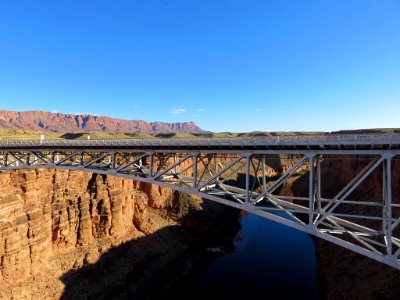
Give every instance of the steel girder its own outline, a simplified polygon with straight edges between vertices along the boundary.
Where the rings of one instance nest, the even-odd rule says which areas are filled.
[[[16,149],[0,151],[0,171],[19,169],[50,168],[85,171],[122,177],[168,187],[250,212],[321,238],[396,268],[400,270],[400,199],[393,199],[393,174],[398,172],[399,163],[394,167],[394,161],[399,159],[399,150],[314,150],[223,151],[223,150],[204,151],[156,150],[73,149],[63,150],[40,150],[31,151]],[[332,181],[332,170],[338,167],[336,161],[349,161],[347,181],[344,185]],[[368,182],[373,176],[380,185],[369,188]],[[297,191],[285,191],[287,184],[299,186]],[[332,194],[332,186],[338,186],[337,194]],[[374,189],[381,192],[378,198]],[[369,190],[369,195],[364,192]]]

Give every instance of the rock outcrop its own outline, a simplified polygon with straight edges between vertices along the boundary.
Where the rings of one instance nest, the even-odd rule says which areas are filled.
[[[322,285],[322,292],[325,299],[398,299],[400,292],[400,271],[366,257],[323,240],[315,238],[316,252],[319,272]],[[360,156],[356,158],[349,156],[344,156],[339,160],[326,158],[322,164],[323,178],[323,196],[331,197],[353,179],[372,158],[367,156]],[[378,167],[351,195],[351,199],[355,199],[367,201],[382,201],[382,168]],[[338,211],[348,213],[356,213],[368,215],[379,215],[383,212],[381,207],[367,206],[347,206],[343,205],[338,207]],[[400,160],[393,160],[393,174],[392,183],[393,191],[392,195],[394,203],[400,203]],[[399,210],[394,207],[393,214],[399,216]],[[371,226],[378,225],[371,221]],[[302,189],[303,182],[298,188]],[[364,219],[365,224],[369,222]]]
[[[165,271],[172,262],[183,258],[187,253],[191,241],[195,241],[198,236],[207,234],[208,227],[204,232],[187,233],[193,223],[190,219],[198,220],[204,217],[201,209],[202,201],[164,188],[115,177],[111,177],[76,171],[42,170],[23,170],[0,174],[0,299],[83,299],[94,297],[100,299],[111,296],[103,291],[108,291],[125,280],[125,275],[132,279],[131,286],[134,295],[152,280],[153,275]],[[110,265],[110,271],[95,280],[90,281],[91,276],[87,275],[90,270],[100,268],[95,266],[103,256]],[[136,279],[132,277],[133,267],[136,273],[140,268],[142,276]],[[146,269],[140,266],[148,261]]]
[[[193,122],[174,123],[152,122],[148,122],[141,120],[125,120],[103,116],[99,116],[84,114],[71,114],[53,113],[41,111],[28,111],[20,112],[0,110],[0,127],[7,128],[26,129],[39,131],[45,131],[65,133],[70,132],[93,131],[103,131],[135,133],[157,133],[180,132],[198,133],[204,131]]]

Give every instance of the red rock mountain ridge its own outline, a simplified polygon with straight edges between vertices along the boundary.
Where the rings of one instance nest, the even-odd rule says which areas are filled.
[[[5,128],[11,128],[57,132],[65,133],[68,132],[94,131],[132,132],[149,133],[182,132],[198,133],[204,131],[193,122],[174,123],[152,122],[148,122],[141,120],[126,120],[108,117],[85,114],[80,115],[44,112],[45,111],[28,111],[20,112],[0,110],[0,127]]]

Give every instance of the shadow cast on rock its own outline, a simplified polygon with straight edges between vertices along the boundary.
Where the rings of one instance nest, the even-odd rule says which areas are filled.
[[[180,225],[165,227],[151,234],[130,241],[110,249],[106,252],[102,253],[98,261],[93,264],[89,264],[79,269],[72,269],[59,278],[66,285],[61,299],[153,299],[161,296],[165,290],[191,272],[195,268],[210,262],[217,257],[206,250],[209,245],[221,242],[233,246],[232,239],[240,228],[238,220],[239,211],[228,207],[206,201],[202,203],[203,211],[193,211],[179,220]]]

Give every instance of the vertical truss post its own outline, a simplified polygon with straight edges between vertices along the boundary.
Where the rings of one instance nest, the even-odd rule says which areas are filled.
[[[173,156],[173,163],[175,166],[173,172],[175,174],[177,174],[177,170],[178,170],[177,166],[175,165],[177,160],[176,157],[176,152]]]
[[[154,158],[154,154],[152,151],[149,156],[150,156],[149,169],[149,173],[148,175],[150,178],[153,177],[153,170]]]
[[[110,163],[110,168],[111,170],[115,170],[116,166],[116,152],[111,152],[110,155],[111,162]]]
[[[316,157],[316,161],[317,165],[316,164],[317,180],[316,187],[317,191],[316,195],[317,205],[318,211],[321,211],[322,207],[321,202],[321,155],[317,155]]]
[[[315,154],[310,154],[309,159],[309,225],[313,224],[314,213],[315,193],[315,175],[314,160]]]
[[[215,174],[218,174],[219,167],[218,166],[219,161],[218,154],[216,154],[215,157]],[[216,178],[216,182],[218,185],[220,178],[218,175]]]
[[[265,155],[263,155],[262,158],[262,191],[265,191],[267,189],[266,182],[266,168]]]
[[[387,255],[391,256],[393,254],[392,243],[392,155],[384,155],[385,159],[383,165],[382,163],[383,169],[383,182],[382,187],[384,207],[383,208],[383,231],[385,235],[385,240],[387,247]]]
[[[246,183],[245,181],[246,187],[246,191],[245,200],[246,202],[250,202],[251,199],[250,198],[251,193],[250,188],[250,171],[251,159],[251,155],[252,154],[248,153],[246,155]]]
[[[198,153],[192,155],[193,161],[193,188],[197,190],[198,182],[197,178],[198,176],[198,165],[197,161]]]

